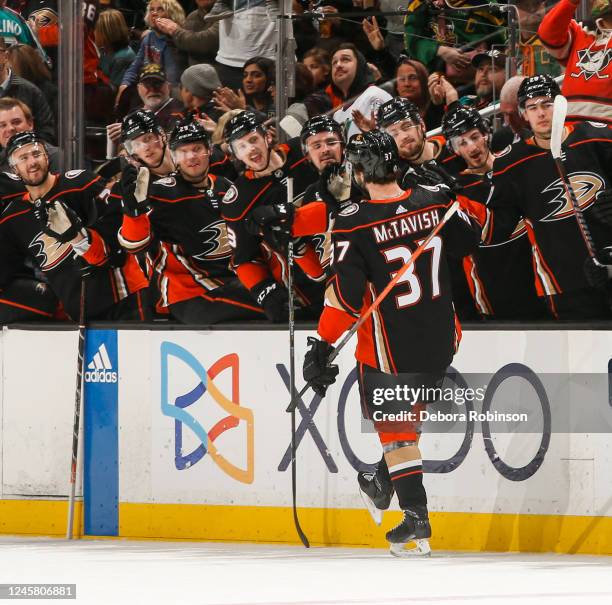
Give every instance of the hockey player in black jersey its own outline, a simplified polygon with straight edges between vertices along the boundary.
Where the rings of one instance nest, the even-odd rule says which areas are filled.
[[[305,191],[302,205],[298,209],[283,203],[257,207],[249,215],[249,221],[257,225],[263,234],[267,230],[290,234],[294,237],[311,236],[323,268],[328,268],[330,255],[331,231],[334,216],[346,204],[359,201],[364,195],[352,182],[350,171],[344,161],[344,151],[345,143],[341,126],[331,116],[321,115],[309,119],[303,126],[300,137],[304,154],[319,174],[318,180],[309,185]]]
[[[419,446],[418,422],[410,419],[393,422],[377,419],[375,403],[368,385],[382,381],[388,384],[434,385],[441,379],[452,359],[460,338],[460,329],[453,310],[447,263],[448,254],[460,256],[470,253],[478,244],[480,235],[466,214],[459,211],[429,243],[426,250],[359,330],[356,353],[361,397],[365,415],[373,420],[384,450],[390,476],[405,519],[387,534],[393,553],[401,557],[404,553],[428,554],[431,531],[428,518],[427,499],[422,479],[422,464]],[[406,191],[398,187],[396,172],[398,161],[397,146],[386,132],[372,131],[352,137],[347,146],[346,157],[351,163],[356,182],[368,192],[369,199],[345,207],[338,213],[332,237],[334,249],[332,265],[334,273],[326,294],[326,303],[317,329],[321,339],[311,338],[304,362],[304,378],[321,396],[335,380],[338,368],[327,363],[335,341],[352,325],[388,283],[392,276],[408,259],[440,220],[451,203],[447,194],[435,188],[416,187]],[[416,539],[415,551],[403,551],[404,544]]]
[[[150,174],[146,167],[126,166],[122,175],[121,190],[125,213],[119,237],[121,243],[131,254],[147,250],[152,259],[154,276],[160,297],[159,306],[168,309],[171,315],[183,323],[202,324],[213,324],[223,321],[264,318],[263,313],[229,268],[231,249],[228,241],[226,225],[220,214],[221,200],[231,185],[226,179],[209,174],[210,144],[206,131],[196,121],[187,120],[177,125],[170,136],[169,147],[178,170],[166,177],[149,180]]]
[[[494,245],[481,244],[477,252],[462,259],[462,265],[472,299],[480,314],[487,319],[510,319],[517,320],[540,319],[545,315],[545,309],[535,290],[532,264],[531,249],[524,221],[521,220],[509,238]],[[455,177],[463,195],[473,202],[481,204],[483,214],[491,192],[494,156],[489,147],[491,133],[488,122],[474,109],[458,105],[443,116],[442,131],[450,151],[464,160],[468,167]],[[459,289],[454,282],[454,293]]]
[[[84,271],[87,275],[85,311],[88,319],[144,319],[146,311],[141,295],[147,284],[146,278],[136,263],[122,255],[116,239],[118,223],[105,200],[101,178],[86,170],[74,170],[59,174],[49,173],[49,163],[44,143],[35,132],[25,131],[14,135],[7,144],[7,156],[14,173],[22,180],[26,191],[4,200],[0,220],[0,245],[1,249],[0,288],[9,285],[26,258],[31,258],[63,306],[64,311],[73,319],[78,319],[81,285]]]
[[[271,321],[279,322],[287,319],[286,261],[282,243],[275,239],[253,233],[249,227],[248,216],[256,208],[263,205],[275,204],[287,201],[286,179],[293,178],[294,205],[300,206],[307,186],[317,179],[316,173],[304,157],[299,140],[294,139],[285,144],[273,146],[270,133],[266,129],[261,118],[253,112],[245,111],[230,119],[225,127],[224,136],[236,159],[245,164],[245,169],[224,197],[221,210],[227,226],[230,243],[233,249],[232,263],[240,280],[249,291]],[[313,246],[305,241],[295,246],[295,286],[296,298],[305,310],[316,314],[322,303],[325,274]]]
[[[506,240],[515,229],[520,219],[524,218],[532,250],[537,294],[545,298],[552,316],[559,319],[585,319],[608,318],[612,315],[608,301],[609,283],[607,269],[593,264],[589,256],[570,200],[555,166],[550,150],[554,97],[560,93],[558,85],[550,76],[538,75],[524,80],[518,90],[519,111],[529,123],[534,136],[517,142],[499,154],[494,163],[493,190],[483,230],[483,240],[488,244]],[[566,170],[596,249],[601,265],[612,265],[609,251],[612,244],[612,226],[610,218],[612,202],[612,132],[606,125],[592,122],[581,122],[565,126],[562,146]]]
[[[389,133],[395,140],[400,158],[399,183],[402,188],[406,189],[416,184],[429,185],[435,185],[446,180],[446,173],[453,175],[465,168],[464,162],[447,147],[445,139],[441,134],[427,138],[425,125],[416,105],[407,99],[396,97],[381,105],[377,112],[377,124],[379,128]],[[437,170],[438,166],[442,168],[444,172]]]

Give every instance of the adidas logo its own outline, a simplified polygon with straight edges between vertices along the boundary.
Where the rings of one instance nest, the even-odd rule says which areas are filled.
[[[87,366],[87,370],[85,373],[85,382],[98,383],[116,383],[118,379],[117,374],[113,369],[105,344],[103,342],[100,346],[90,362]]]
[[[396,214],[406,213],[407,211],[407,209],[401,204],[400,204],[397,209],[395,214],[398,215]]]

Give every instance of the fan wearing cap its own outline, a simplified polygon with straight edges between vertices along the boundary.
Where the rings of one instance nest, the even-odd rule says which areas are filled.
[[[569,0],[560,0],[544,17],[538,29],[538,35],[550,54],[556,58],[566,69],[562,85],[562,93],[568,100],[568,121],[595,120],[612,125],[612,0],[591,0],[591,15],[596,27],[595,32],[573,19],[574,14],[580,3]]]
[[[391,135],[394,139],[398,149],[400,159],[398,175],[399,183],[402,188],[407,189],[417,184],[433,185],[445,182],[448,174],[455,174],[465,167],[465,163],[447,148],[445,138],[441,135],[437,135],[427,138],[425,125],[417,106],[409,100],[400,97],[396,97],[381,106],[377,113],[377,126]]]
[[[525,223],[521,220],[509,238],[492,246],[481,243],[478,250],[461,260],[463,273],[461,281],[453,273],[453,291],[455,307],[461,319],[467,312],[461,307],[467,305],[467,300],[460,296],[465,292],[464,283],[468,285],[470,307],[475,305],[480,316],[486,319],[517,320],[528,320],[541,319],[545,314],[545,307],[535,292],[530,244]],[[489,124],[475,109],[459,106],[445,115],[442,122],[442,131],[451,150],[465,161],[467,168],[455,176],[464,196],[469,196],[471,203],[468,210],[473,212],[473,203],[480,204],[483,212],[491,193],[494,156],[490,149],[491,130]]]
[[[428,540],[431,535],[419,444],[419,414],[427,402],[421,399],[409,401],[397,399],[386,404],[374,397],[383,385],[391,390],[435,386],[440,381],[452,359],[460,340],[460,330],[453,307],[447,262],[448,255],[464,256],[475,248],[479,240],[479,231],[465,213],[459,212],[453,216],[359,330],[356,351],[360,395],[365,418],[372,420],[383,448],[386,480],[379,485],[371,477],[359,476],[359,483],[375,519],[380,523],[381,509],[387,509],[394,491],[405,519],[385,535],[395,555],[404,556],[404,545],[416,539],[417,547],[412,554],[430,554]],[[351,137],[346,147],[346,156],[353,169],[353,177],[369,198],[344,207],[337,215],[332,236],[334,251],[332,266],[334,277],[329,283],[324,310],[318,324],[319,339],[310,337],[304,363],[304,378],[321,397],[336,378],[339,367],[328,363],[334,342],[352,326],[388,284],[391,275],[398,271],[441,219],[450,204],[448,197],[438,189],[418,187],[405,191],[398,185],[396,175],[399,157],[393,138],[385,131],[374,130]],[[395,412],[395,418],[383,415]]]
[[[178,170],[167,177],[153,179],[150,185],[148,168],[127,167],[121,182],[124,216],[118,240],[130,254],[147,253],[153,264],[152,274],[159,297],[155,304],[158,311],[167,312],[182,323],[199,324],[213,324],[223,321],[264,318],[263,312],[230,269],[231,250],[226,226],[220,211],[221,200],[231,185],[226,179],[209,174],[210,144],[208,135],[202,126],[191,120],[185,120],[176,126],[170,137],[169,146]]]
[[[83,270],[87,272],[87,293],[85,308],[87,319],[145,319],[145,313],[141,292],[149,284],[136,262],[125,259],[117,242],[118,216],[107,201],[101,178],[86,170],[72,170],[61,174],[51,173],[45,144],[36,133],[30,131],[15,134],[6,145],[9,163],[16,176],[23,182],[27,193],[15,196],[3,206],[0,240],[3,247],[3,264],[0,286],[6,286],[25,257],[30,257],[41,272],[69,316],[75,320],[79,315],[79,293]]]
[[[523,140],[518,140],[496,157],[493,170],[493,191],[483,223],[483,240],[487,245],[506,241],[516,229],[520,219],[524,218],[532,250],[536,292],[545,300],[552,317],[573,320],[610,318],[612,313],[607,303],[605,290],[609,287],[608,272],[591,261],[571,203],[561,182],[550,151],[554,99],[559,93],[559,87],[549,75],[539,75],[525,79],[518,89],[519,110],[529,124],[534,136]],[[609,251],[612,241],[612,131],[603,123],[584,122],[565,125],[563,136],[564,163],[583,215],[591,234],[599,261],[603,265],[612,265]]]
[[[291,139],[287,144],[273,145],[271,135],[265,128],[262,116],[246,110],[229,120],[224,128],[224,137],[234,157],[245,165],[245,170],[236,180],[225,196],[222,206],[222,214],[227,223],[233,252],[233,265],[240,280],[263,308],[270,320],[279,322],[287,319],[287,292],[283,281],[286,275],[285,246],[277,240],[249,232],[248,216],[256,207],[287,202],[286,178],[293,178],[294,205],[301,206],[306,187],[317,179],[317,174],[304,156],[299,139]],[[316,306],[322,303],[324,271],[312,246],[301,241],[296,247],[295,269],[296,298],[303,307],[316,313]]]
[[[215,69],[212,65],[202,64],[198,64],[190,67],[184,71],[181,77],[180,87],[181,97],[186,108],[190,114],[202,119],[211,120],[216,123],[223,113],[217,109],[212,98],[213,92],[221,87],[221,83]]]

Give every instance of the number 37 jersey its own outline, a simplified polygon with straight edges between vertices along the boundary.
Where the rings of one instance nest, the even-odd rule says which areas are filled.
[[[460,328],[454,312],[447,255],[462,257],[476,249],[480,238],[480,231],[468,216],[459,210],[428,244],[415,263],[406,272],[359,331],[356,356],[359,361],[387,373],[432,371],[445,368],[451,361],[460,339]],[[375,299],[441,220],[450,204],[447,196],[434,187],[419,187],[404,192],[397,197],[381,200],[367,200],[346,207],[338,214],[332,236],[333,248],[332,266],[334,274],[328,285],[324,311],[319,324],[319,334],[332,343]]]

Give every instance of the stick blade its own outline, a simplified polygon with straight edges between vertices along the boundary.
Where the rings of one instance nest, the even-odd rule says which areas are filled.
[[[563,95],[557,95],[554,100],[553,117],[552,121],[551,142],[551,151],[553,158],[558,159],[561,157],[561,145],[563,137],[564,128],[568,105],[567,100]]]

